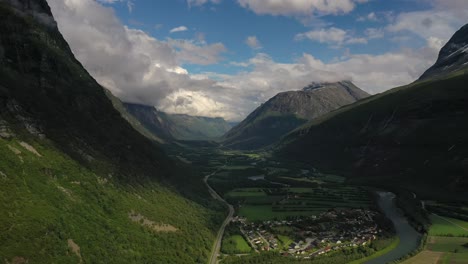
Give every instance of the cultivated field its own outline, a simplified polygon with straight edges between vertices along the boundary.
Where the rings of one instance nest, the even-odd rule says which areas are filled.
[[[445,237],[429,236],[427,241],[426,248],[420,253],[414,257],[402,263],[404,264],[453,264],[464,264],[468,263],[468,237]]]
[[[281,220],[287,219],[288,217],[316,215],[327,210],[337,208],[368,208],[371,202],[367,192],[357,187],[344,186],[340,185],[333,185],[333,187],[301,188],[241,188],[228,192],[224,197],[233,204],[239,206],[238,214],[246,218],[251,221],[268,220],[272,220],[276,219]]]
[[[435,215],[431,215],[432,226],[429,231],[429,235],[434,236],[464,236],[468,237],[468,222],[448,217]]]

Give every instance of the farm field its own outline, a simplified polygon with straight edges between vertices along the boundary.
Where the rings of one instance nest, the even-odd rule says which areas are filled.
[[[256,221],[275,220],[273,219],[282,220],[289,218],[287,217],[299,216],[303,216],[314,215],[318,214],[324,210],[308,211],[302,211],[304,212],[297,211],[289,212],[273,211],[272,207],[267,205],[248,205],[242,206],[239,210],[238,215],[246,218],[250,221]]]
[[[403,264],[452,264],[464,264],[468,263],[468,238],[464,237],[447,237],[429,236],[427,240],[426,248],[420,253],[414,257],[403,262]]]
[[[468,236],[468,222],[452,218],[447,217],[443,217],[436,215],[432,215],[430,216],[432,223],[432,225],[429,231],[429,235],[434,236]]]
[[[250,221],[276,220],[283,220],[289,217],[317,215],[330,209],[345,208],[368,208],[371,203],[370,199],[366,191],[356,187],[334,185],[329,188],[325,187],[309,188],[242,188],[233,190],[227,193],[225,197],[228,201],[239,206],[238,213],[240,216],[245,217]]]

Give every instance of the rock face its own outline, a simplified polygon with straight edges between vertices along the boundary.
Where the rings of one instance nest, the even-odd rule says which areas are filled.
[[[437,61],[434,66],[433,66],[424,73],[420,79],[421,80],[430,78],[439,77],[444,75],[464,68],[468,68],[468,24],[467,24],[454,34],[454,35],[449,41],[441,50]]]
[[[334,83],[313,83],[307,87],[300,91],[293,91],[280,93],[258,108],[243,121],[227,133],[224,137],[224,144],[234,148],[249,149],[253,149],[266,146],[273,143],[292,130],[309,121],[326,114],[341,107],[355,102],[370,95],[361,90],[349,81],[343,81]]]
[[[162,112],[151,106],[125,103],[126,111],[138,120],[148,130],[154,134],[166,140],[176,139],[177,140],[208,140],[220,137],[229,130],[232,126],[222,118],[214,118],[194,116],[179,114],[170,114]]]

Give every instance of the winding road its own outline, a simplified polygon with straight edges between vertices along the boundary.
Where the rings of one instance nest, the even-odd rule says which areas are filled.
[[[204,178],[204,182],[208,189],[211,196],[215,199],[227,205],[229,209],[229,211],[228,215],[221,226],[218,232],[211,254],[209,261],[209,264],[217,264],[218,262],[218,258],[221,246],[221,244],[225,229],[232,219],[234,214],[234,207],[222,198],[208,183],[208,179],[212,176],[216,174],[216,172],[212,172],[214,173],[208,175]]]

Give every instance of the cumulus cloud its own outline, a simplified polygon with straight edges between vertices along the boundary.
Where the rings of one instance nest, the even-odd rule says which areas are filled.
[[[327,28],[309,31],[304,33],[297,34],[295,37],[296,40],[301,40],[308,39],[316,42],[336,45],[340,46],[344,44],[367,44],[367,39],[361,37],[361,38],[354,37],[346,31],[335,27]]]
[[[59,24],[59,28],[71,47],[74,53],[96,80],[120,98],[125,101],[159,106],[165,98],[180,89],[201,89],[212,82],[192,80],[186,70],[182,67],[183,63],[201,64],[205,65],[219,62],[220,54],[226,50],[222,43],[209,44],[187,40],[179,40],[171,39],[163,41],[154,38],[142,31],[129,28],[121,24],[111,8],[105,7],[92,0],[48,0],[53,12]]]
[[[427,40],[427,46],[419,49],[403,49],[378,55],[360,54],[349,54],[329,62],[319,60],[311,54],[303,54],[292,63],[279,63],[267,54],[260,53],[245,61],[236,62],[237,66],[245,67],[243,71],[231,75],[208,72],[195,75],[191,74],[184,68],[184,64],[216,64],[222,60],[222,54],[228,50],[222,43],[207,44],[202,38],[191,40],[171,39],[159,40],[140,30],[129,28],[121,24],[111,8],[105,7],[93,0],[48,0],[56,17],[60,30],[69,43],[74,53],[96,80],[124,101],[155,106],[163,111],[215,117],[220,116],[230,120],[240,120],[261,104],[279,92],[300,89],[313,81],[336,81],[346,79],[353,81],[368,92],[375,93],[410,82],[418,78],[435,60],[442,40],[446,41],[448,36],[437,33],[424,35]],[[325,43],[346,43],[358,39],[348,32],[337,28],[330,30],[333,34],[322,33],[306,34],[302,37]],[[412,20],[402,15],[386,31],[396,34],[405,29],[399,24]],[[368,38],[380,36],[380,29],[371,29],[364,35]],[[417,15],[412,21],[423,22],[423,16]],[[450,35],[455,30],[450,28]]]
[[[170,30],[170,33],[183,32],[188,30],[189,29],[185,26],[181,26],[174,28]]]
[[[248,36],[245,42],[250,48],[255,49],[261,49],[262,47],[261,43],[260,42],[256,36]]]
[[[326,0],[238,0],[238,3],[243,7],[249,9],[258,14],[282,15],[285,16],[308,16],[316,14],[336,14],[349,13],[355,8],[356,4],[367,2],[367,0],[332,0],[334,1]]]

